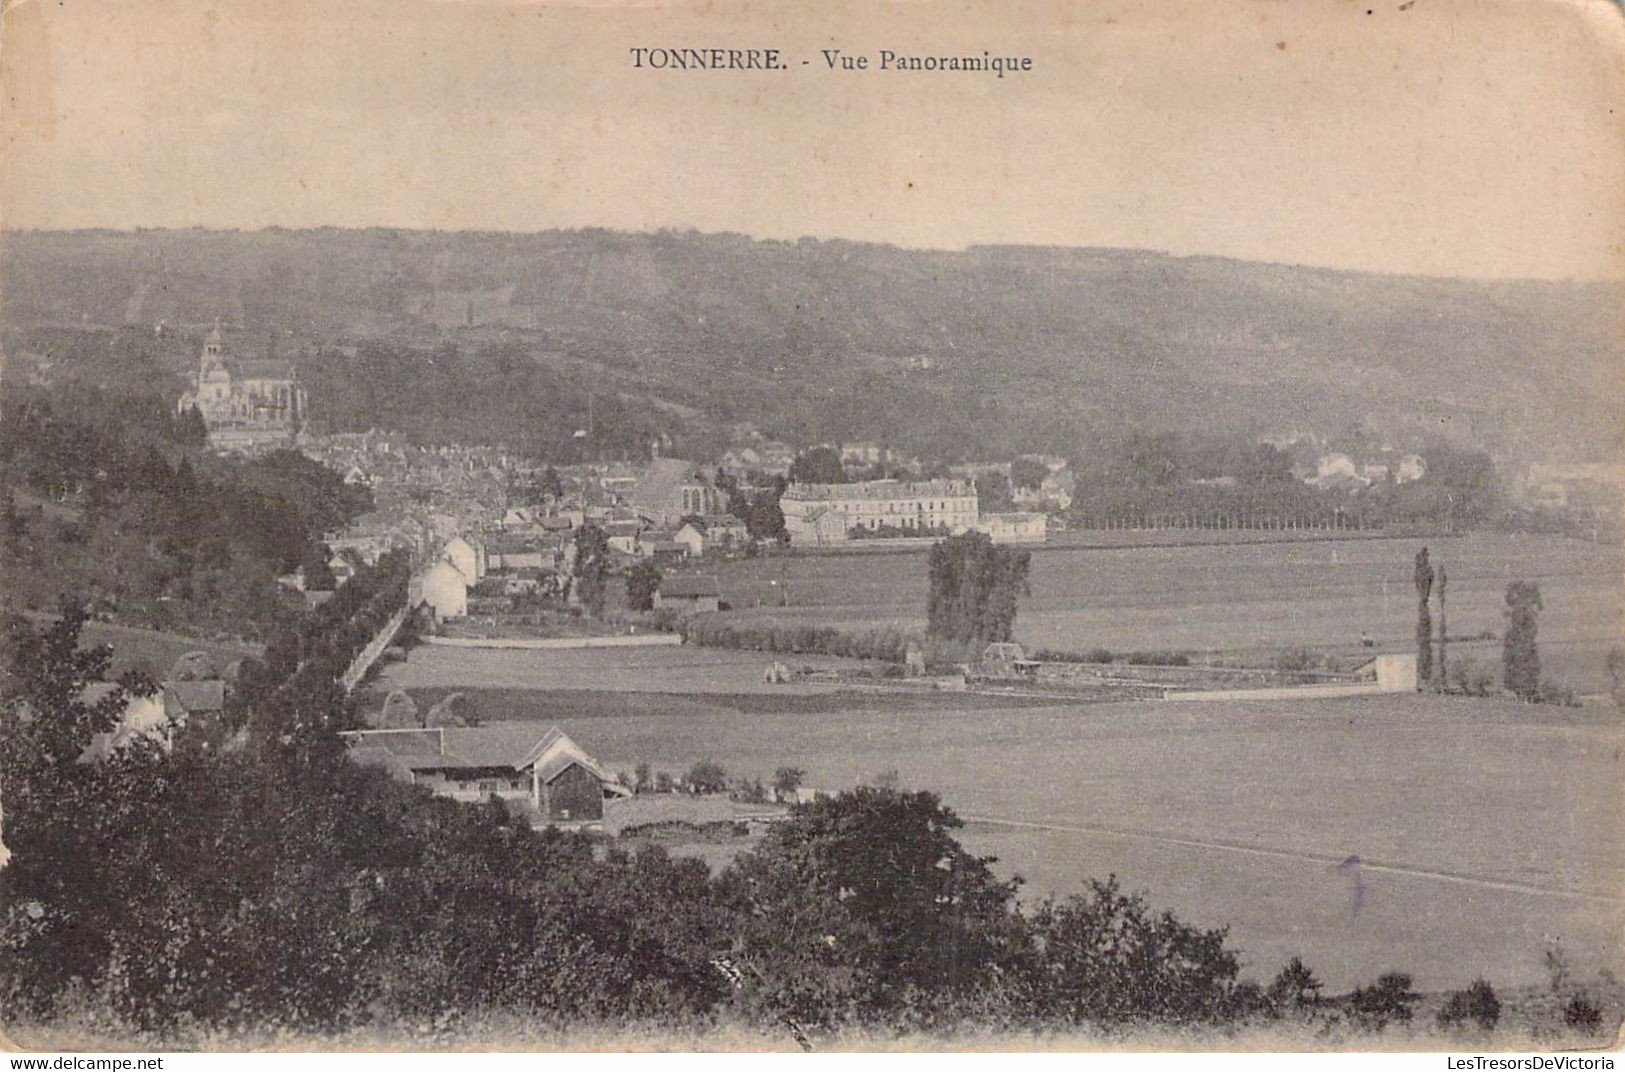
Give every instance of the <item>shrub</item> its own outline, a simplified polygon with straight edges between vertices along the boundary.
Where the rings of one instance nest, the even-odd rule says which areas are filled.
[[[1293,957],[1278,973],[1265,992],[1265,997],[1271,1007],[1277,1014],[1291,1010],[1305,1010],[1319,1005],[1322,985],[1309,968],[1297,957]]]
[[[1459,657],[1452,662],[1450,671],[1451,681],[1456,691],[1463,694],[1482,697],[1491,695],[1496,687],[1496,676],[1493,668],[1479,661],[1468,658]]]
[[[1239,961],[1225,945],[1225,930],[1201,930],[1183,923],[1167,912],[1153,913],[1140,895],[1123,894],[1114,876],[1105,882],[1091,882],[1088,893],[1041,905],[1030,920],[1040,959],[1039,976],[1033,984],[1035,1012],[1045,1020],[1119,1027],[1137,1022],[1191,1023],[1223,1020],[1237,1005],[1235,982]]]
[[[725,770],[716,762],[708,760],[696,763],[685,776],[685,781],[690,790],[699,793],[719,793],[728,789],[728,782]]]
[[[1277,655],[1273,661],[1275,669],[1286,672],[1314,670],[1320,668],[1324,663],[1323,657],[1305,648],[1299,647],[1286,650]]]
[[[1488,981],[1479,978],[1468,989],[1451,992],[1436,1019],[1441,1027],[1450,1028],[1463,1026],[1470,1022],[1485,1030],[1494,1029],[1499,1019],[1502,1005]]]
[[[1573,690],[1548,682],[1542,682],[1539,689],[1539,703],[1571,707],[1581,706]]]
[[[1129,653],[1123,657],[1123,661],[1130,665],[1141,666],[1190,666],[1190,659],[1187,655],[1177,652],[1155,651],[1138,651]]]
[[[1383,975],[1373,985],[1358,988],[1350,995],[1349,1006],[1356,1024],[1367,1030],[1379,1031],[1391,1024],[1408,1023],[1413,1015],[1412,1007],[1420,998],[1412,988],[1411,975],[1396,972]]]
[[[1566,1026],[1589,1034],[1599,1030],[1602,1022],[1602,1012],[1584,993],[1574,995],[1565,1007],[1564,1020]]]

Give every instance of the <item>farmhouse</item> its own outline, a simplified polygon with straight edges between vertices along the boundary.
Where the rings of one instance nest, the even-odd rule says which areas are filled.
[[[531,820],[534,826],[601,821],[606,797],[630,796],[632,791],[555,726],[529,722],[503,722],[487,726],[365,730],[341,733],[351,759],[360,765],[381,767],[402,782],[425,786],[440,795],[471,803],[497,798]]]
[[[663,578],[654,598],[655,610],[669,608],[684,612],[696,613],[717,611],[720,607],[720,591],[716,577],[709,575],[679,574]]]
[[[974,483],[961,480],[935,480],[915,482],[880,480],[840,484],[791,484],[779,501],[792,546],[803,546],[844,541],[857,528],[917,530],[922,537],[943,531],[959,534],[975,526],[980,513]]]

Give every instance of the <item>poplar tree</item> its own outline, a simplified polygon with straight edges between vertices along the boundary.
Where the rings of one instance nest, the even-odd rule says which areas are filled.
[[[1505,597],[1508,625],[1503,638],[1503,684],[1522,700],[1531,701],[1539,697],[1541,669],[1537,645],[1538,617],[1542,602],[1538,585],[1524,581],[1515,581],[1507,586]]]
[[[1429,603],[1434,577],[1434,573],[1429,561],[1429,550],[1425,547],[1418,552],[1415,559],[1414,578],[1418,599],[1418,619],[1416,629],[1417,657],[1417,680],[1419,689],[1426,687],[1432,676],[1432,631]]]
[[[1441,693],[1449,690],[1447,650],[1448,646],[1446,604],[1447,572],[1441,565],[1437,575],[1437,589],[1439,612],[1437,672],[1437,688]]]

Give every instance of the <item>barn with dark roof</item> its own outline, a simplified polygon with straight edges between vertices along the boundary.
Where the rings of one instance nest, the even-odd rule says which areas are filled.
[[[351,759],[361,765],[381,767],[401,781],[424,786],[441,795],[468,802],[498,798],[539,825],[588,823],[602,820],[604,799],[630,795],[632,791],[555,726],[532,722],[503,722],[479,727],[361,730],[342,734]]]

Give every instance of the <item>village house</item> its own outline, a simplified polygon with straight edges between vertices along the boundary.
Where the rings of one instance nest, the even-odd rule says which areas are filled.
[[[624,521],[609,521],[603,525],[609,547],[625,555],[633,556],[637,554],[638,539],[645,529],[644,522],[637,520],[626,520]]]
[[[1031,509],[1048,509],[1064,511],[1071,506],[1076,481],[1063,464],[1061,468],[1049,470],[1037,488],[1012,486],[1012,500],[1015,505]]]
[[[674,533],[668,530],[649,529],[639,534],[636,544],[636,554],[640,557],[653,559],[663,567],[675,564],[689,555],[688,545],[675,539]]]
[[[791,446],[779,441],[769,440],[758,444],[756,450],[760,460],[759,471],[770,476],[787,476],[794,461],[796,452]]]
[[[195,720],[219,717],[224,712],[225,696],[225,683],[221,680],[167,681],[163,683],[161,695],[165,715],[174,725],[184,725]]]
[[[110,730],[96,734],[91,743],[78,758],[79,762],[99,762],[139,740],[151,741],[167,752],[173,749],[175,732],[192,721],[219,717],[224,710],[225,684],[220,679],[165,681],[150,695],[129,694],[117,724]],[[93,682],[85,687],[79,698],[86,704],[95,705],[114,693],[121,686],[110,682]]]
[[[149,695],[130,695],[116,725],[110,730],[95,734],[90,744],[77,759],[82,763],[98,763],[140,739],[155,742],[166,751],[172,748],[175,727],[166,713],[162,689]],[[81,702],[92,706],[102,702],[121,686],[110,682],[93,682],[86,686],[80,696]]]
[[[753,447],[745,446],[727,451],[719,462],[719,469],[740,479],[762,470],[762,456]]]
[[[710,575],[676,574],[663,577],[654,598],[655,610],[669,609],[684,613],[701,613],[719,611],[721,605],[720,590],[716,576]]]
[[[423,786],[440,795],[470,804],[497,798],[535,826],[601,822],[606,798],[630,796],[632,791],[555,726],[531,722],[499,722],[484,726],[365,730],[340,733],[352,761],[364,766],[379,766],[399,781]]]
[[[485,541],[486,563],[488,572],[507,572],[515,570],[551,568],[556,565],[555,552],[540,538],[530,538],[507,535],[497,535]]]
[[[487,564],[483,547],[478,547],[461,536],[456,536],[447,542],[442,552],[441,558],[450,563],[461,573],[471,586],[484,576]]]
[[[883,447],[871,442],[858,442],[842,445],[839,449],[840,460],[844,466],[871,467],[880,463],[886,455]]]
[[[750,541],[749,532],[744,522],[730,514],[723,514],[688,519],[677,531],[673,538],[687,547],[689,556],[698,557],[709,551],[725,550],[742,546]]]

